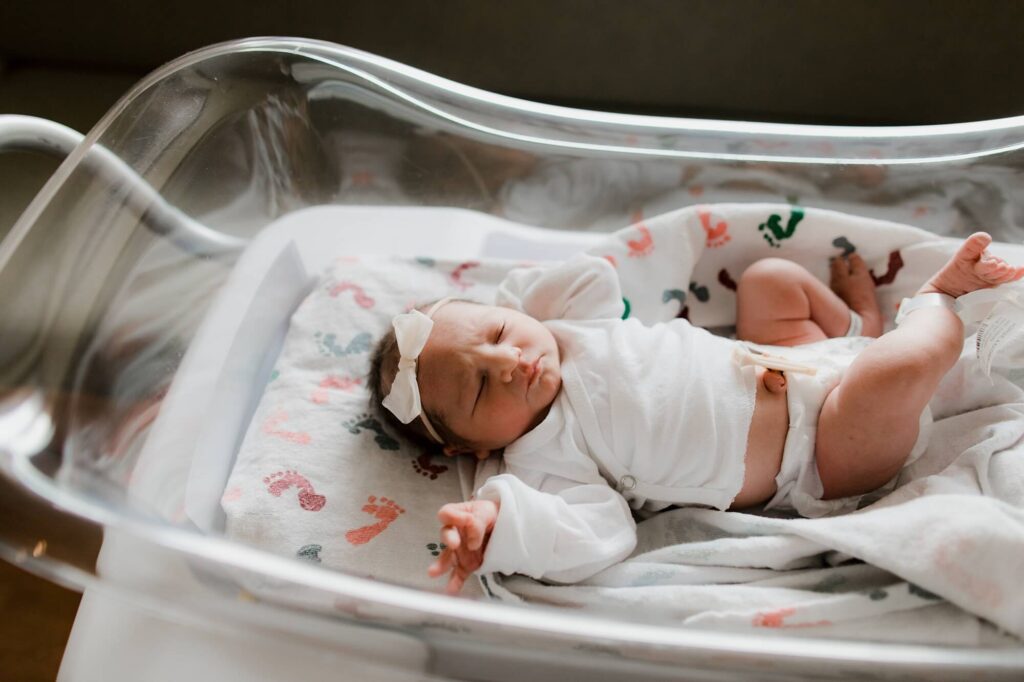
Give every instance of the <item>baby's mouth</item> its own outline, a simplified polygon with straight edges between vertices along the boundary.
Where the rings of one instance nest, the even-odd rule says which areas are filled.
[[[542,372],[542,369],[540,363],[542,356],[538,356],[531,365],[529,371],[526,389],[528,392],[538,380]]]

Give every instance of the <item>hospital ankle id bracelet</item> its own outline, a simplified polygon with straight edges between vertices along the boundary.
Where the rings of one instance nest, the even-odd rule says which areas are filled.
[[[956,300],[951,295],[935,292],[931,293],[919,294],[911,298],[903,298],[895,318],[895,325],[899,326],[902,322],[910,313],[920,309],[936,307],[946,308],[955,314],[959,315],[960,307]]]

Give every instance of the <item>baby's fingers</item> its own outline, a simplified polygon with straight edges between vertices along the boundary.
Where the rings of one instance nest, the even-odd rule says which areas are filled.
[[[470,522],[473,518],[472,513],[466,510],[463,505],[455,504],[446,504],[438,511],[438,519],[443,525],[454,526],[463,526]]]
[[[468,525],[464,530],[466,542],[466,549],[473,551],[479,550],[482,545],[485,532],[485,525],[478,519],[474,518],[473,522]]]
[[[446,588],[447,593],[454,596],[460,592],[465,582],[465,578],[460,573],[457,568],[452,573]]]
[[[452,550],[459,549],[462,544],[462,539],[458,528],[450,526],[444,526],[441,531],[441,541],[448,548]]]

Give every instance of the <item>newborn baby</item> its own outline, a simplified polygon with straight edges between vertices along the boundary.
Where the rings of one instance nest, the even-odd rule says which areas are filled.
[[[554,267],[514,269],[499,288],[497,306],[445,299],[398,317],[375,351],[370,383],[392,418],[410,434],[441,446],[446,455],[471,455],[481,459],[503,452],[502,473],[487,480],[470,502],[445,505],[439,513],[445,550],[429,570],[434,577],[450,572],[448,591],[456,593],[473,571],[519,573],[557,582],[579,581],[628,556],[637,543],[632,509],[655,511],[674,505],[701,505],[725,510],[764,504],[814,516],[855,509],[861,496],[890,483],[905,463],[925,449],[930,398],[963,349],[963,324],[954,310],[957,296],[1023,278],[1024,271],[986,253],[991,237],[977,232],[899,311],[896,328],[885,335],[870,273],[858,255],[833,260],[831,289],[795,263],[779,259],[759,260],[742,275],[737,292],[737,341],[715,336],[680,319],[651,326],[626,318],[616,272],[605,259],[582,255]],[[784,356],[787,349],[846,336],[875,337],[846,365],[798,362]]]

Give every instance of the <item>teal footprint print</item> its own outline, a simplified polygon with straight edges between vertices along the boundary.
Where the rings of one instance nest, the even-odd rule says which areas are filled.
[[[663,303],[667,303],[673,300],[677,300],[681,307],[685,304],[687,296],[686,292],[680,289],[668,289],[663,291],[662,298]]]
[[[297,558],[298,558],[316,563],[321,563],[322,561],[319,555],[323,548],[318,544],[307,544],[300,548],[296,553]]]
[[[343,425],[349,432],[355,435],[359,434],[364,430],[369,430],[375,434],[374,439],[376,444],[383,450],[392,451],[396,451],[400,449],[400,445],[398,441],[387,433],[379,421],[375,418],[368,414],[364,414],[344,422]]]
[[[769,245],[775,248],[780,248],[782,241],[792,238],[798,225],[804,219],[804,212],[802,208],[794,206],[791,208],[789,220],[784,228],[781,224],[782,218],[779,214],[771,214],[765,223],[759,224],[758,230],[762,232],[762,236]]]
[[[710,296],[708,288],[694,281],[690,282],[689,289],[692,292],[699,302],[704,303],[708,301]]]
[[[333,333],[324,333],[317,331],[314,335],[319,351],[323,356],[328,357],[332,356],[339,357],[343,357],[359,353],[369,352],[371,346],[372,336],[369,332],[361,332],[351,339],[346,346],[341,346],[337,344],[337,336]]]
[[[848,257],[856,251],[856,246],[851,243],[846,236],[841,236],[836,238],[832,241],[832,245],[842,250],[842,257]]]

